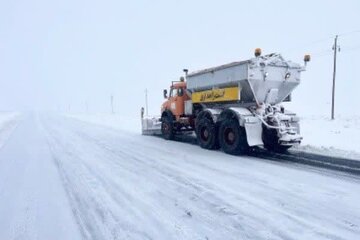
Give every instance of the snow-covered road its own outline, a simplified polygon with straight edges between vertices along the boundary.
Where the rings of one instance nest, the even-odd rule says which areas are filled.
[[[0,239],[226,239],[358,239],[360,235],[360,178],[340,173],[293,164],[263,160],[249,157],[228,156],[218,151],[208,151],[191,144],[167,141],[160,138],[142,136],[138,134],[99,126],[60,116],[46,114],[38,115],[32,114],[24,117],[0,152]]]
[[[12,132],[17,126],[17,124],[20,118],[21,118],[21,114],[14,112],[0,112],[0,149],[4,143],[5,143]]]

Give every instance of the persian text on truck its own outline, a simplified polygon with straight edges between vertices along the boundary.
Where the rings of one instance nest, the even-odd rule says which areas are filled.
[[[180,81],[171,82],[169,97],[165,89],[164,96],[166,100],[161,107],[161,117],[146,117],[142,108],[142,134],[160,134],[166,139],[171,140],[178,134],[195,131],[200,147],[207,149],[215,149],[220,148],[225,152],[231,154],[244,154],[251,146],[262,146],[271,151],[284,151],[296,144],[300,143],[302,139],[300,135],[299,118],[293,113],[286,110],[280,103],[291,100],[291,92],[300,84],[300,73],[305,70],[306,63],[310,60],[310,55],[304,55],[304,66],[286,60],[279,54],[272,54],[261,56],[261,49],[255,49],[255,58],[244,61],[236,62],[191,73],[185,69],[185,78],[181,76]]]

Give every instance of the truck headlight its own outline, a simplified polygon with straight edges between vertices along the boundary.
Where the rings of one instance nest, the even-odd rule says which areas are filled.
[[[291,77],[291,73],[289,72],[287,72],[285,76],[285,80],[287,80]]]

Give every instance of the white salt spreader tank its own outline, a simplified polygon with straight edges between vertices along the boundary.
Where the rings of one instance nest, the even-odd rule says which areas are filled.
[[[183,78],[177,82],[172,82],[169,98],[164,89],[164,96],[167,100],[162,104],[161,117],[156,119],[142,118],[143,133],[161,132],[165,139],[173,139],[175,135],[185,132],[195,131],[200,146],[207,149],[215,149],[221,147],[224,152],[231,154],[240,154],[245,152],[252,146],[262,146],[272,151],[283,151],[301,142],[302,138],[299,133],[299,119],[295,114],[286,110],[280,103],[291,100],[290,93],[300,84],[300,74],[306,67],[286,60],[279,54],[272,54],[261,56],[261,49],[255,49],[255,58],[244,61],[227,64],[187,74],[185,70],[186,83]],[[310,59],[309,55],[304,56],[305,65]],[[147,126],[152,126],[149,130]],[[159,129],[154,129],[156,125]]]

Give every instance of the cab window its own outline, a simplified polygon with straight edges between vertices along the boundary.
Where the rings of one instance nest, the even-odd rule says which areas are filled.
[[[170,97],[174,97],[178,95],[178,89],[174,88],[172,88],[170,93]]]

